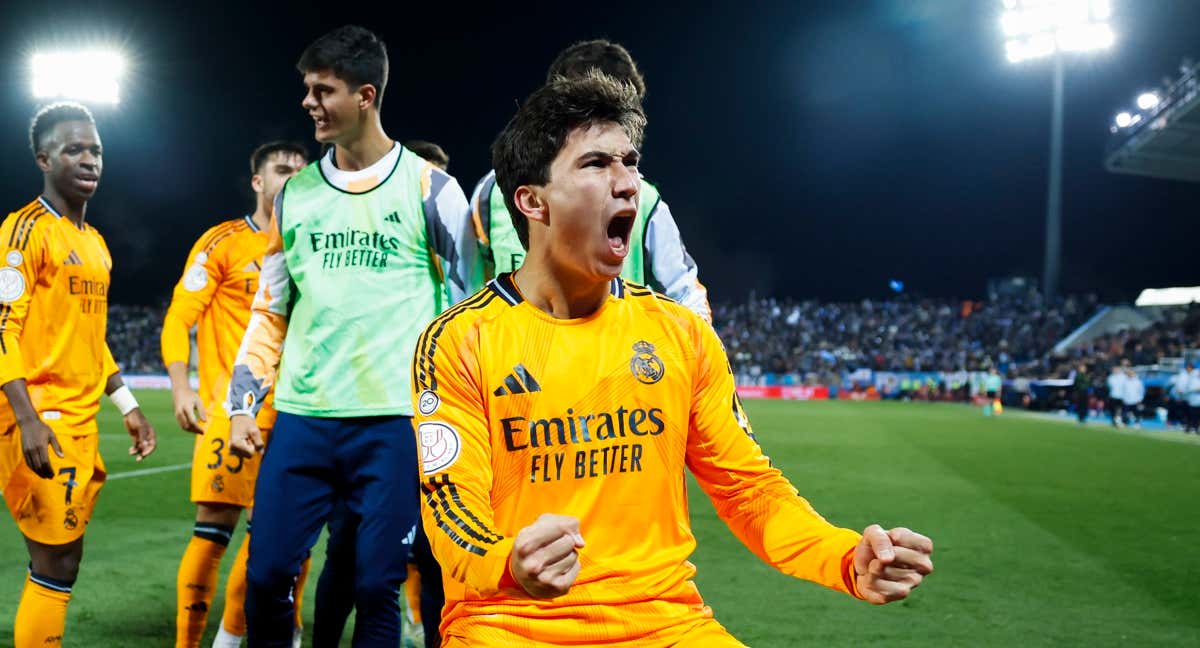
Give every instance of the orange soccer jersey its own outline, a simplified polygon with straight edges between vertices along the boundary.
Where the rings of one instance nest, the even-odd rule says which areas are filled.
[[[188,362],[190,353],[188,331],[193,326],[197,327],[196,339],[199,355],[199,395],[208,413],[217,414],[222,411],[231,371],[250,317],[252,303],[258,288],[260,270],[269,237],[248,216],[218,224],[204,233],[190,251],[182,277],[174,289],[172,300],[163,324],[161,343],[164,364]]]
[[[423,522],[446,579],[443,635],[474,645],[600,644],[630,640],[646,646],[671,645],[712,617],[692,580],[696,569],[687,561],[696,544],[689,525],[684,469],[691,470],[733,532],[759,557],[784,572],[856,595],[851,560],[858,533],[832,526],[819,516],[762,453],[742,410],[724,351],[712,327],[687,309],[638,285],[616,280],[602,309],[587,318],[560,321],[524,301],[508,275],[501,275],[478,294],[435,319],[419,340],[413,367],[414,400],[422,458]],[[567,596],[535,601],[516,585],[507,566],[515,534],[545,512],[578,517],[586,546],[580,550],[581,573]]]
[[[26,379],[31,400],[46,424],[74,435],[93,434],[97,431],[95,417],[108,377],[119,371],[106,343],[107,298],[112,260],[102,236],[89,224],[79,228],[40,197],[8,216],[0,228],[0,312],[0,385],[21,377]]]

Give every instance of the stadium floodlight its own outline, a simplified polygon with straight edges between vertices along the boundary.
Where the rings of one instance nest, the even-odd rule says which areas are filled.
[[[1157,106],[1160,102],[1160,98],[1158,94],[1153,92],[1147,92],[1137,96],[1136,103],[1139,109],[1144,110],[1150,110]]]
[[[1110,47],[1116,40],[1108,21],[1111,16],[1111,3],[1107,0],[1005,0],[1005,10],[1001,17],[1001,26],[1006,39],[1005,48],[1008,60],[1014,63],[1070,51],[1088,51]]]
[[[1121,112],[1116,115],[1115,120],[1115,125],[1119,128],[1125,128],[1131,125],[1133,121],[1133,116],[1128,112]]]
[[[126,68],[124,57],[118,52],[102,50],[83,50],[77,51],[50,52],[34,54],[31,59],[32,85],[33,96],[38,99],[63,98],[95,103],[118,104],[120,96],[120,83]]]
[[[1046,238],[1043,278],[1043,292],[1048,299],[1053,297],[1057,290],[1061,248],[1061,189],[1062,167],[1064,53],[1093,51],[1110,48],[1117,40],[1108,20],[1113,16],[1110,0],[1003,0],[1003,11],[999,22],[1005,39],[1006,60],[1016,63],[1048,57],[1054,60],[1049,177],[1048,184]]]

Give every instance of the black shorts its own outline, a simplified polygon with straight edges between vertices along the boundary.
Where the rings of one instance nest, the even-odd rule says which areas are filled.
[[[997,395],[997,392],[993,390],[989,391],[987,391],[986,394],[987,398],[991,399],[995,399]]]

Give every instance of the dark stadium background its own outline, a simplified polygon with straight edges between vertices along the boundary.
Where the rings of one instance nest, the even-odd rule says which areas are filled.
[[[628,45],[647,77],[649,128],[642,171],[662,187],[715,301],[740,300],[749,292],[836,301],[884,295],[891,277],[928,296],[981,297],[987,279],[1008,275],[1038,276],[1041,270],[1050,100],[1050,64],[1012,65],[1004,60],[998,1],[883,0],[866,2],[719,3],[706,7],[665,4],[502,3],[483,7],[453,3],[393,3],[342,14],[338,3],[5,2],[1,8],[0,145],[6,160],[0,190],[6,210],[26,203],[42,183],[28,152],[26,128],[35,104],[28,92],[27,57],[38,46],[118,42],[134,61],[119,107],[95,109],[106,148],[105,175],[89,216],[106,237],[115,256],[113,303],[160,303],[167,295],[191,243],[209,224],[244,213],[248,205],[246,157],[254,145],[270,138],[293,138],[314,147],[293,62],[308,41],[341,23],[357,22],[380,32],[391,47],[392,73],[384,108],[384,125],[391,136],[439,141],[452,156],[451,169],[467,191],[490,166],[488,146],[519,100],[537,85],[554,53],[574,40],[604,36]],[[1194,263],[1200,190],[1194,185],[1107,174],[1100,160],[1112,116],[1164,76],[1175,76],[1182,56],[1200,56],[1200,2],[1114,2],[1115,48],[1070,62],[1067,72],[1062,293],[1095,292],[1108,301],[1130,299],[1144,286],[1200,284],[1200,266]]]

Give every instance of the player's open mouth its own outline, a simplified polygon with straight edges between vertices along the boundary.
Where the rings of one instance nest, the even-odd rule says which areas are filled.
[[[618,256],[623,257],[628,253],[628,244],[636,213],[637,212],[627,215],[618,215],[613,217],[607,228],[607,234],[611,250]]]
[[[316,126],[319,129],[325,128],[329,126],[329,121],[323,118],[314,116],[313,118]]]
[[[90,192],[95,191],[98,185],[99,176],[95,174],[87,173],[75,175],[75,181],[79,188]]]

